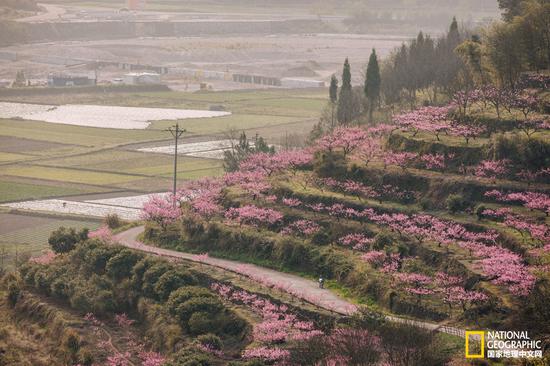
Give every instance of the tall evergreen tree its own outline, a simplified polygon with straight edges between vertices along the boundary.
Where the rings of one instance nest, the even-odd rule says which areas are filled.
[[[338,80],[335,75],[332,75],[330,84],[329,93],[330,100],[332,103],[336,103],[337,102],[338,94]]]
[[[372,122],[373,118],[373,112],[376,105],[379,100],[380,96],[381,81],[379,64],[375,49],[373,49],[371,54],[369,60],[367,68],[365,82],[364,91],[369,103],[369,122]]]
[[[331,128],[334,128],[334,110],[338,97],[338,81],[335,75],[332,75],[331,80],[329,91],[329,95],[331,106]]]
[[[460,42],[460,35],[457,22],[456,17],[453,17],[453,19],[451,23],[447,37],[448,41],[450,42],[452,46],[456,47]]]
[[[351,71],[349,62],[348,58],[346,58],[343,69],[342,78],[342,86],[341,86],[338,100],[337,113],[337,117],[338,121],[342,124],[349,124],[353,117],[353,95],[351,81]]]
[[[434,94],[439,89],[449,96],[453,95],[457,91],[456,88],[460,87],[456,82],[457,76],[462,68],[464,67],[464,64],[460,57],[456,54],[455,49],[461,42],[461,36],[459,31],[457,22],[454,16],[446,37],[439,39],[435,51],[435,56],[436,64],[434,68],[435,83]]]

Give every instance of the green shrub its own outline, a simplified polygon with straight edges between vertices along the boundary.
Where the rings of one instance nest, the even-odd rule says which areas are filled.
[[[335,279],[339,281],[343,281],[353,271],[354,267],[353,259],[346,255],[332,248],[327,248],[325,247],[315,253],[311,259],[314,264],[318,275],[322,275],[327,278]]]
[[[194,312],[190,317],[188,321],[188,328],[191,334],[195,335],[199,335],[208,333],[215,332],[217,328],[217,319],[210,314],[206,312]]]
[[[222,329],[222,333],[230,335],[240,335],[244,331],[247,326],[247,322],[234,313],[230,312],[226,312],[223,316],[218,319],[219,325]]]
[[[340,176],[345,176],[347,172],[347,163],[342,153],[337,152],[327,153],[324,152],[316,154],[313,169],[315,173],[321,177]]]
[[[147,256],[142,259],[136,263],[132,269],[131,281],[134,288],[140,292],[143,284],[143,277],[145,272],[155,264],[158,263],[158,258]]]
[[[106,290],[102,290],[97,293],[93,300],[93,308],[95,313],[102,314],[106,314],[114,312],[118,310],[113,292],[112,290]]]
[[[310,252],[305,244],[299,243],[293,247],[292,252],[287,264],[294,268],[302,267],[303,268],[307,267],[310,262]]]
[[[221,350],[223,347],[223,343],[221,339],[217,336],[214,334],[210,333],[208,334],[204,334],[197,337],[197,339],[198,343],[204,346],[207,346],[215,350]]]
[[[36,272],[34,276],[34,287],[39,291],[44,294],[49,295],[51,290],[50,285],[51,287],[50,274],[47,267],[43,267],[45,268],[39,268]]]
[[[165,262],[160,262],[155,264],[145,271],[143,275],[142,285],[142,289],[143,295],[152,298],[156,298],[155,286],[160,277],[166,272],[170,270],[171,266]]]
[[[187,286],[178,289],[171,294],[168,302],[169,304],[171,300],[179,303],[184,302],[191,299],[195,297],[215,297],[215,295],[208,289],[196,286]]]
[[[452,194],[447,197],[446,201],[446,207],[448,211],[452,213],[456,213],[464,210],[468,205],[467,201],[464,199],[462,195],[456,194]]]
[[[60,227],[60,228],[52,232],[48,240],[48,242],[54,252],[59,253],[65,253],[70,251],[74,249],[77,243],[86,240],[88,236],[88,229],[83,229],[77,233],[74,228],[70,228]]]
[[[197,312],[202,312],[211,314],[212,316],[220,312],[224,309],[223,305],[217,297],[211,292],[205,288],[193,286],[187,286],[174,291],[170,294],[166,306],[170,314],[178,319],[182,327],[188,329],[188,321],[193,314]]]
[[[53,281],[50,287],[51,289],[51,295],[57,298],[63,299],[67,298],[68,294],[68,292],[67,279],[63,277],[62,278],[58,278]]]
[[[137,305],[137,312],[145,330],[145,337],[152,342],[151,346],[161,352],[170,353],[180,345],[184,338],[182,328],[174,322],[172,318],[165,309],[165,307],[150,300],[145,298],[140,298]]]
[[[323,230],[321,230],[314,234],[312,238],[311,239],[311,243],[312,243],[316,245],[326,245],[330,243],[330,238],[328,234]]]
[[[80,362],[79,363],[83,366],[92,366],[94,363],[94,358],[92,353],[88,350],[81,350],[79,358]]]
[[[550,142],[544,140],[533,138],[529,139],[520,135],[509,135],[499,134],[493,138],[490,145],[487,147],[485,152],[486,158],[498,160],[508,159],[516,166],[533,171],[538,171],[550,166]]]
[[[109,214],[105,217],[104,221],[105,225],[111,229],[116,229],[124,225],[125,223],[117,214],[113,213],[114,214]]]
[[[484,217],[483,213],[486,209],[487,208],[483,205],[481,204],[476,207],[475,212],[476,215],[478,220],[480,220]]]
[[[393,235],[388,232],[384,230],[382,231],[381,231],[375,235],[373,245],[373,249],[378,250],[383,250],[393,245],[393,244],[396,240]]]
[[[12,307],[14,307],[17,303],[20,297],[21,293],[21,289],[19,284],[15,281],[10,281],[7,288],[8,290],[7,298],[8,304]]]
[[[139,260],[140,261],[143,257],[143,255],[131,250],[127,249],[123,249],[117,254],[110,258],[107,263],[105,269],[108,275],[115,280],[121,280],[119,279],[130,277],[132,273],[133,268]]]
[[[70,304],[72,308],[85,312],[90,311],[92,308],[92,300],[88,295],[84,293],[77,287],[74,289],[74,293],[69,299]]]
[[[97,240],[88,240],[78,244],[75,249],[71,254],[71,259],[75,264],[80,266],[81,270],[90,275],[94,273],[97,274],[102,274],[106,271],[106,267],[109,260],[123,249],[123,247],[117,246],[108,246]]]
[[[166,272],[160,277],[155,285],[154,289],[156,294],[160,300],[165,301],[169,297],[171,292],[181,287],[186,286],[193,285],[197,283],[196,278],[188,271],[183,270],[171,270]]]
[[[175,356],[173,361],[167,363],[165,366],[213,366],[214,364],[211,358],[211,356],[191,346],[183,349],[178,352]]]
[[[379,280],[375,278],[373,278],[366,281],[367,282],[365,286],[365,291],[369,296],[371,298],[376,301],[380,300],[382,297],[385,291],[385,285]]]
[[[222,311],[224,308],[223,304],[217,299],[212,297],[194,297],[188,300],[187,300],[182,303],[178,303],[175,307],[169,306],[172,315],[179,319],[180,323],[183,327],[187,327],[190,317],[195,313],[199,312],[203,312],[211,315],[212,316]]]
[[[35,273],[38,271],[39,267],[35,265],[33,266],[26,264],[20,268],[20,273],[23,279],[23,282],[28,286],[32,286],[34,287],[35,280],[34,279]]]
[[[419,204],[423,211],[429,210],[433,208],[433,205],[432,201],[428,198],[422,198],[419,203]]]
[[[63,345],[64,349],[71,355],[75,357],[79,350],[80,350],[81,342],[80,336],[73,330],[72,329],[68,329],[64,331],[63,340]]]

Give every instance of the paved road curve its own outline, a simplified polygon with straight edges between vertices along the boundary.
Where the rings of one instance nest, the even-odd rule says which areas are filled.
[[[213,266],[236,273],[243,274],[265,284],[273,285],[304,300],[311,302],[323,308],[340,314],[347,315],[355,310],[355,306],[339,297],[331,291],[324,289],[320,289],[317,282],[294,275],[280,272],[251,264],[244,264],[239,262],[228,260],[202,256],[150,246],[137,241],[137,237],[143,232],[144,228],[140,226],[121,233],[115,236],[115,240],[124,246],[134,249],[164,257],[171,258],[177,258],[202,263]]]
[[[276,287],[322,308],[347,316],[357,310],[355,306],[326,289],[320,289],[317,282],[294,275],[280,272],[251,264],[244,264],[240,262],[197,255],[150,246],[140,242],[136,239],[144,230],[143,225],[128,230],[115,236],[115,240],[125,247],[168,258],[176,258],[201,263],[248,276],[256,281]],[[393,316],[386,316],[387,320],[399,323],[405,323],[426,329],[438,331],[458,336],[464,337],[464,330],[447,326],[443,326],[433,323],[410,320]]]

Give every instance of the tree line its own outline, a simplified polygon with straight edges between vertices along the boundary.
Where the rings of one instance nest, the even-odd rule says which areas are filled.
[[[338,78],[333,75],[329,89],[330,109],[330,117],[325,117],[323,122],[314,128],[312,137],[318,137],[324,127],[330,131],[337,124],[347,125],[362,115],[368,115],[368,121],[373,122],[373,114],[381,105],[392,109],[396,106],[415,108],[421,99],[424,104],[435,105],[453,99],[458,92],[467,92],[478,88],[493,87],[500,89],[515,89],[521,86],[522,75],[526,72],[539,72],[550,69],[550,0],[499,0],[499,5],[503,12],[503,21],[494,22],[491,26],[474,30],[461,29],[455,17],[444,35],[434,38],[420,31],[415,38],[393,50],[388,58],[379,64],[374,48],[370,57],[362,90],[351,85],[351,66],[347,57],[344,63],[340,87]]]

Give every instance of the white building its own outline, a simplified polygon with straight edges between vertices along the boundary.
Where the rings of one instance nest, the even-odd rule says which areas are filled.
[[[131,85],[157,84],[161,84],[160,74],[156,73],[130,73],[124,75],[123,80],[124,80],[124,84]]]

